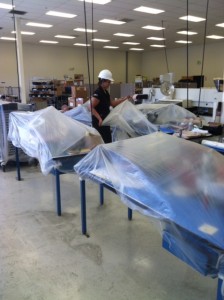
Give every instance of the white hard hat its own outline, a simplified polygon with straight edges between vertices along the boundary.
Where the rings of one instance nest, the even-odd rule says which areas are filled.
[[[111,71],[110,71],[106,69],[105,69],[101,71],[100,72],[98,76],[98,78],[104,79],[112,81],[114,81],[113,77],[112,79],[112,75]]]

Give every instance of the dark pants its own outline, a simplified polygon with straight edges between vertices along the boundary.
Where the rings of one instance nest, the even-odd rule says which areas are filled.
[[[112,141],[110,126],[100,126],[98,125],[99,121],[94,117],[93,116],[92,124],[93,126],[100,134],[105,143],[111,143]]]

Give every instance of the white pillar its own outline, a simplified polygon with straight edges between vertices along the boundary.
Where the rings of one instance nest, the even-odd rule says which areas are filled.
[[[22,41],[20,25],[20,20],[19,18],[15,16],[16,37],[16,41],[17,57],[18,76],[19,80],[20,94],[21,102],[23,103],[27,103],[26,99],[25,80],[24,72],[23,57]]]

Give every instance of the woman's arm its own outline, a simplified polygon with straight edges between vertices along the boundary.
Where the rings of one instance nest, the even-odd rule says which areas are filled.
[[[99,103],[99,99],[98,99],[94,97],[91,98],[91,104],[89,105],[92,105],[92,115],[96,117],[97,118],[99,122],[99,126],[101,126],[103,121],[99,114],[98,113],[95,108]]]
[[[110,103],[112,107],[115,107],[121,103],[125,101],[130,99],[132,97],[130,96],[126,96],[115,100],[111,100]]]

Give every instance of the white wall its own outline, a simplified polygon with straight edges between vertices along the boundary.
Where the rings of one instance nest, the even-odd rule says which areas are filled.
[[[25,44],[24,42],[23,46],[24,68],[27,93],[28,95],[31,79],[34,77],[45,77],[63,80],[65,74],[73,78],[75,73],[79,73],[84,74],[85,83],[88,83],[87,53],[85,48],[60,47],[53,45],[41,45]],[[94,81],[96,84],[98,75],[101,70],[106,68],[111,70],[114,78],[116,82],[126,82],[126,53],[121,51],[107,50],[94,50]],[[7,42],[1,41],[0,44],[1,53],[0,58],[0,67],[1,73],[0,78],[0,82],[5,81],[7,86],[18,86],[17,75],[17,68],[14,42]],[[139,53],[128,53],[128,76],[129,82],[134,82],[135,75],[141,73],[142,55]],[[93,82],[92,66],[92,52],[90,48],[89,51],[90,82]]]
[[[23,46],[25,79],[26,83],[27,95],[29,90],[29,83],[32,77],[48,77],[58,79],[63,79],[65,74],[73,78],[75,73],[80,73],[84,74],[85,82],[88,83],[87,55],[85,48],[60,47],[53,45],[33,45],[24,43]],[[167,72],[167,70],[164,50],[155,50],[157,51],[142,53],[128,52],[128,83],[134,83],[135,75],[140,74],[147,76],[149,80]],[[97,82],[97,76],[100,70],[106,68],[111,70],[116,82],[126,82],[126,52],[110,50],[95,50],[94,65],[94,81]],[[205,46],[205,52],[204,68],[205,82],[205,86],[210,87],[214,87],[213,80],[214,77],[223,77],[224,69],[224,42],[219,42]],[[2,81],[6,82],[6,86],[18,86],[17,70],[15,46],[15,42],[0,41],[0,86]],[[187,52],[186,47],[171,49],[167,49],[167,55],[170,72],[174,72],[176,81],[187,74]],[[189,75],[201,75],[202,50],[202,46],[189,46]],[[93,78],[92,73],[92,53],[90,48],[89,51],[91,83]]]
[[[223,77],[224,71],[224,42],[217,42],[209,45],[205,45],[205,53],[204,58],[203,73],[205,76],[205,80],[204,85],[207,87],[214,87],[213,80],[214,77]],[[167,73],[167,68],[164,50],[159,50],[152,52],[147,52],[143,54],[142,63],[142,74],[148,77],[149,80],[162,74]],[[175,81],[178,81],[183,76],[187,76],[187,50],[186,46],[181,48],[169,49],[167,51],[167,56],[168,66],[169,72],[175,72]],[[201,74],[203,51],[203,46],[189,46],[188,59],[188,64],[189,68],[188,73],[189,76],[197,75]]]

